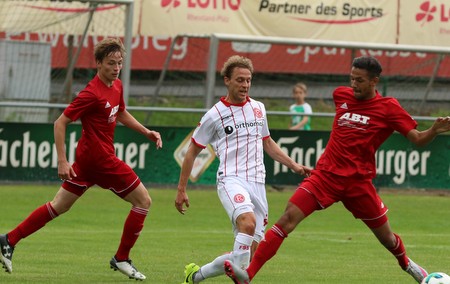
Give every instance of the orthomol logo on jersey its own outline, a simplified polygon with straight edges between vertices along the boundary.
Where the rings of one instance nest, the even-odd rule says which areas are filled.
[[[341,24],[352,24],[373,21],[378,19],[384,16],[383,9],[377,6],[370,6],[359,4],[350,3],[350,1],[338,6],[336,5],[330,5],[319,1],[313,4],[306,4],[302,1],[287,1],[281,2],[273,0],[260,0],[259,8],[259,12],[273,14],[284,14],[294,20],[322,24],[328,24],[332,25]],[[334,16],[331,19],[330,16]]]
[[[254,127],[263,126],[263,122],[261,121],[256,121],[252,122],[243,122],[235,125],[236,130],[237,129],[244,128]]]
[[[254,127],[258,127],[258,126],[262,127],[264,124],[264,122],[260,121],[251,121],[249,122],[242,122],[234,125],[234,128],[237,129],[247,128]],[[234,132],[233,126],[229,125],[225,126],[224,129],[223,129],[227,135],[229,135]]]
[[[443,2],[439,5],[434,5],[429,1],[427,1],[422,3],[419,7],[419,11],[415,16],[416,21],[421,23],[422,28],[425,24],[436,20],[442,23],[448,23],[450,20],[450,6],[446,6]]]
[[[185,4],[185,8],[192,9],[197,9],[201,10],[203,9],[224,10],[228,10],[237,11],[239,8],[242,0],[187,0],[180,1],[182,0],[161,0],[161,7],[170,9],[171,8],[183,7],[180,5]]]
[[[245,122],[239,123],[234,125],[235,129],[240,129],[247,128],[256,127],[260,126],[261,128],[264,124],[263,121],[255,121],[251,122]],[[232,134],[234,131],[233,126],[228,125],[224,127],[224,130],[227,135]]]

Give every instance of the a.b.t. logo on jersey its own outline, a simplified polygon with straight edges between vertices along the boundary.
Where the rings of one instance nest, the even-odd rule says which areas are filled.
[[[113,123],[115,121],[116,117],[116,115],[119,109],[119,105],[116,106],[111,109],[111,110],[110,114],[108,118],[108,123]]]
[[[241,194],[236,194],[234,197],[234,201],[237,203],[243,203],[245,201],[245,197]]]

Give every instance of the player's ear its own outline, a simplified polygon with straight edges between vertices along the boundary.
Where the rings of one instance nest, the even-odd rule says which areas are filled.
[[[379,83],[379,79],[381,78],[378,77],[374,77],[371,79],[371,83],[374,87],[375,86]]]
[[[224,83],[227,87],[229,85],[230,79],[229,77],[225,76],[224,76],[223,80],[224,78]]]

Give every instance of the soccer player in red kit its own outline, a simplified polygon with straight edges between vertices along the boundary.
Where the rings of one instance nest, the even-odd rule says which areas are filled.
[[[145,275],[138,271],[129,258],[129,254],[143,228],[145,219],[151,204],[151,199],[146,189],[134,171],[124,162],[116,156],[113,143],[116,121],[144,135],[156,143],[156,148],[162,148],[162,142],[160,133],[148,129],[141,124],[125,109],[122,84],[118,77],[122,67],[125,50],[120,40],[113,38],[108,38],[96,44],[94,52],[97,69],[97,74],[77,96],[54,123],[54,132],[55,144],[58,156],[58,177],[64,181],[52,201],[48,202],[34,210],[29,216],[14,229],[8,233],[0,236],[1,254],[1,261],[7,272],[12,273],[12,255],[15,247],[19,241],[40,229],[48,222],[68,211],[71,207],[89,188],[95,184],[103,188],[108,189],[127,202],[131,203],[132,207],[125,222],[121,240],[117,251],[110,263],[111,268],[120,271],[129,277],[138,280],[145,280]],[[82,124],[82,134],[77,146],[75,161],[71,166],[66,158],[65,141],[67,124],[80,119]]]
[[[260,243],[248,268],[244,270],[229,260],[225,261],[224,270],[235,283],[249,283],[265,263],[275,255],[284,240],[296,227],[299,223],[316,210],[322,210],[339,201],[357,218],[362,220],[371,230],[384,247],[396,257],[401,268],[408,272],[419,284],[428,273],[408,257],[401,238],[392,231],[386,214],[388,210],[374,188],[372,181],[376,174],[375,153],[379,147],[394,131],[398,131],[414,144],[421,146],[431,142],[437,134],[450,131],[450,117],[439,117],[429,129],[418,132],[416,121],[403,109],[395,98],[381,96],[376,89],[382,70],[380,63],[374,57],[360,57],[354,59],[350,75],[351,87],[338,87],[333,94],[336,113],[329,141],[324,151],[310,177],[304,179],[290,199],[283,215],[265,235],[265,239]]]

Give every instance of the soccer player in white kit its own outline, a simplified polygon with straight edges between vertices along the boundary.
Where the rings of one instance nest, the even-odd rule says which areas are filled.
[[[224,64],[221,73],[228,91],[226,96],[222,97],[202,118],[192,136],[190,145],[186,153],[181,170],[175,204],[178,211],[183,215],[190,204],[186,189],[189,177],[196,157],[208,144],[212,145],[220,162],[217,174],[217,189],[219,198],[231,221],[235,237],[233,249],[230,253],[219,256],[211,262],[200,267],[194,263],[186,264],[184,284],[194,284],[209,278],[224,274],[223,266],[225,260],[231,260],[244,268],[248,266],[252,254],[263,237],[268,220],[268,205],[266,196],[265,185],[264,151],[273,159],[288,167],[300,175],[309,175],[310,169],[293,161],[287,154],[283,152],[270,136],[265,108],[264,104],[249,97],[249,93],[253,71],[253,66],[250,59],[236,55],[230,57]]]

